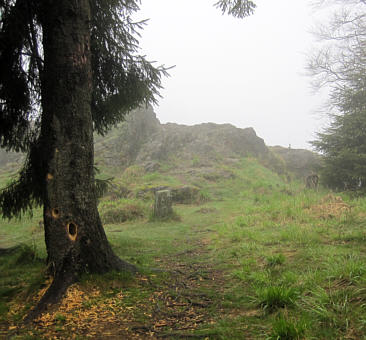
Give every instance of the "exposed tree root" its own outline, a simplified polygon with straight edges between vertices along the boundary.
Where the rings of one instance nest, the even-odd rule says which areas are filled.
[[[57,272],[50,286],[42,297],[38,303],[28,314],[24,320],[24,323],[29,323],[33,321],[48,310],[52,306],[58,303],[62,299],[65,294],[67,290],[73,283],[77,282],[80,276],[75,269],[71,262],[65,261],[62,269]],[[135,266],[116,257],[114,266],[109,270],[128,271],[134,273],[138,273],[138,268]],[[101,272],[106,272],[107,270]]]
[[[122,260],[118,258],[119,265],[117,269],[119,271],[127,271],[132,273],[136,273],[139,272],[138,268],[134,265]]]
[[[60,270],[55,276],[50,286],[42,297],[38,303],[35,308],[30,311],[24,320],[25,323],[28,323],[34,320],[46,311],[51,306],[59,302],[64,295],[70,285],[71,285],[77,281],[77,275],[66,266],[64,266],[63,270]]]

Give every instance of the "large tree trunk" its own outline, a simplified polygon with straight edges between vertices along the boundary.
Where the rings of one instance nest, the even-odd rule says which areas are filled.
[[[92,86],[90,44],[90,15],[89,0],[45,0],[42,19],[44,55],[45,60],[42,78],[42,124],[40,141],[40,147],[47,171],[44,173],[45,181],[44,222],[48,261],[54,277],[53,283],[30,318],[43,311],[47,304],[57,301],[71,283],[75,281],[82,272],[94,272],[101,273],[111,270],[134,270],[133,266],[122,261],[114,254],[108,242],[98,214],[94,182],[93,135],[93,125],[91,111],[91,92]]]

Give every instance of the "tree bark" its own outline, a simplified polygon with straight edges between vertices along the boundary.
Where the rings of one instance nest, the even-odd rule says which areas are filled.
[[[113,252],[108,242],[98,214],[94,180],[93,125],[91,111],[92,76],[90,46],[90,13],[89,0],[45,0],[40,22],[43,30],[44,71],[42,75],[42,122],[40,142],[44,172],[44,216],[45,238],[48,256],[48,261],[54,281],[34,311],[30,313],[28,319],[32,319],[47,308],[47,304],[56,302],[64,293],[69,285],[76,281],[79,275],[84,272],[102,273],[111,270],[130,270],[135,271],[135,267],[119,259]]]

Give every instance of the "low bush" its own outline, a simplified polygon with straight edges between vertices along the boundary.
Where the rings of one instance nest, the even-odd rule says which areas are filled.
[[[143,217],[145,216],[145,210],[143,206],[139,204],[130,203],[125,205],[119,206],[114,206],[106,208],[102,211],[101,216],[102,222],[105,224],[117,223],[121,223]]]

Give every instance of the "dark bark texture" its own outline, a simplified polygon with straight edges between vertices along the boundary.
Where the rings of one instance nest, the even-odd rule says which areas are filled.
[[[43,163],[45,185],[44,216],[45,238],[48,255],[48,262],[54,281],[34,311],[30,313],[28,319],[32,319],[47,308],[47,304],[56,302],[64,293],[69,285],[76,281],[79,275],[84,272],[94,272],[101,273],[111,270],[135,270],[134,266],[125,263],[114,254],[107,240],[97,209],[97,199],[95,194],[93,154],[93,131],[91,109],[91,99],[92,79],[90,47],[90,9],[88,0],[45,0],[41,18],[45,64],[42,79],[42,110],[41,145],[46,146],[41,150]]]

